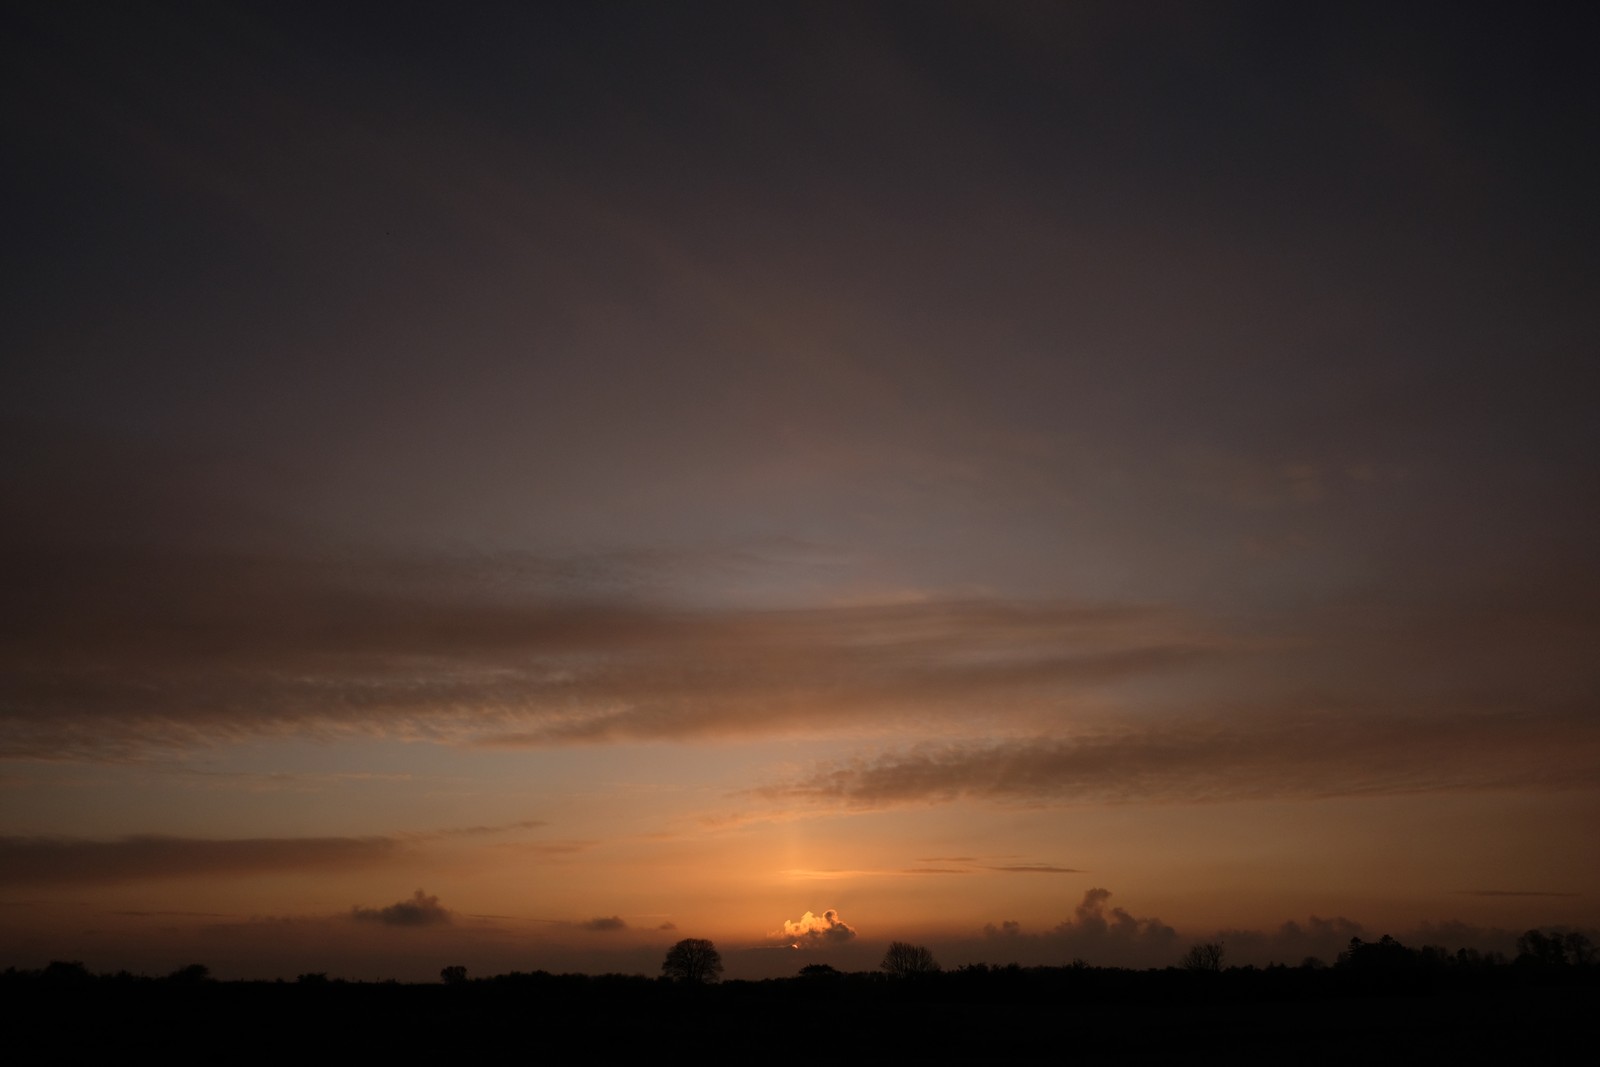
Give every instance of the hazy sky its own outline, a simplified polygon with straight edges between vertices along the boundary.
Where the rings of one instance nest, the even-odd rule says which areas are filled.
[[[871,968],[891,937],[930,943],[941,960],[1169,964],[1196,938],[1224,933],[1236,961],[1331,956],[1356,932],[1498,946],[1527,926],[1600,924],[1600,377],[1592,367],[1600,337],[1600,19],[1589,5],[1027,3],[51,4],[9,3],[0,15],[0,204],[7,283],[0,291],[0,964],[161,971],[199,960],[223,976],[433,977],[440,968],[652,971],[677,937],[714,938],[736,976],[792,973],[805,961]]]

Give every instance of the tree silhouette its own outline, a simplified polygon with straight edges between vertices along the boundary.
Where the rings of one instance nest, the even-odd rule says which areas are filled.
[[[709,939],[689,938],[677,942],[667,953],[662,965],[663,975],[671,979],[689,984],[703,984],[717,981],[723,970],[720,954]]]
[[[173,972],[168,977],[169,981],[188,984],[193,984],[208,981],[211,977],[209,967],[203,964],[196,963],[188,965]]]
[[[452,965],[441,968],[440,975],[441,982],[447,985],[459,985],[465,983],[467,979],[467,968],[463,965]]]
[[[941,968],[934,958],[930,950],[925,947],[899,941],[890,944],[881,964],[881,969],[892,977],[904,978],[940,972]]]
[[[1397,972],[1417,967],[1421,960],[1421,954],[1415,950],[1409,949],[1390,935],[1385,934],[1376,942],[1364,942],[1358,937],[1352,937],[1347,950],[1339,954],[1336,965],[1343,968],[1367,972]]]
[[[1222,963],[1224,956],[1224,947],[1219,941],[1194,944],[1180,960],[1181,966],[1192,972],[1218,972],[1222,970]]]
[[[1518,937],[1517,942],[1518,955],[1517,962],[1556,966],[1571,965],[1586,966],[1595,962],[1596,952],[1592,941],[1585,935],[1576,931],[1554,931],[1548,934],[1538,929],[1531,929]]]
[[[84,964],[80,961],[57,961],[50,962],[40,975],[43,980],[53,983],[79,983],[91,981],[93,977]]]

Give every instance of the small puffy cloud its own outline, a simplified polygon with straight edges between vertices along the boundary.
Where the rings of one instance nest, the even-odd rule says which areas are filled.
[[[1091,888],[1085,892],[1083,899],[1075,910],[1074,919],[1065,921],[1055,928],[1055,933],[1064,937],[1084,941],[1110,940],[1128,943],[1168,944],[1176,939],[1176,931],[1156,918],[1143,918],[1134,916],[1121,907],[1112,907],[1107,915],[1105,904],[1112,892],[1103,888]]]
[[[855,938],[857,932],[855,928],[841,920],[836,910],[827,909],[820,917],[807,910],[799,920],[784,922],[781,932],[776,935],[788,940],[796,947],[816,946],[831,943],[841,943]]]
[[[619,916],[595,917],[577,924],[580,929],[592,932],[613,932],[627,929],[627,923]]]
[[[671,931],[677,929],[676,924],[670,921],[665,921],[658,925],[656,929],[663,931]]]
[[[427,895],[419,888],[411,899],[399,902],[380,909],[352,907],[351,917],[357,921],[377,923],[391,926],[414,927],[448,924],[451,920],[450,912],[440,905],[438,897]]]

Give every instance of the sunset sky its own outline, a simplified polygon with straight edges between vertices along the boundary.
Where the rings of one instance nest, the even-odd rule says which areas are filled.
[[[0,10],[0,338],[0,968],[65,959],[156,974],[201,961],[221,977],[435,978],[440,968],[654,972],[677,938],[713,938],[734,978],[875,967],[891,938],[929,944],[940,961],[1169,965],[1196,939],[1223,936],[1232,962],[1331,958],[1354,935],[1502,949],[1531,925],[1600,926],[1600,9],[1583,4],[975,3],[100,4],[41,0]]]

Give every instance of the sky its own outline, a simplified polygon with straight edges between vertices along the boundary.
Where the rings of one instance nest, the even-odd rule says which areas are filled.
[[[0,12],[0,195],[7,280],[0,296],[0,966],[38,967],[55,958],[155,974],[200,961],[220,977],[436,978],[439,968],[654,973],[677,938],[713,938],[733,978],[874,967],[892,938],[930,945],[939,961],[1168,966],[1195,940],[1222,938],[1232,963],[1330,959],[1355,935],[1505,950],[1529,926],[1600,926],[1600,438],[1594,358],[1600,331],[1600,17],[1585,4],[957,3],[140,4],[8,2]]]

